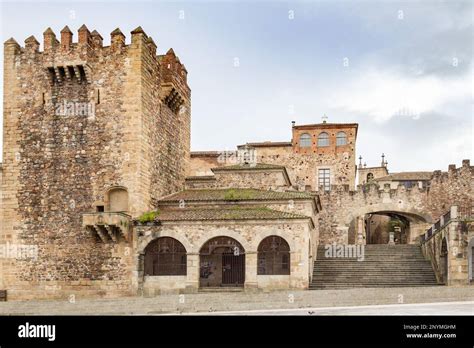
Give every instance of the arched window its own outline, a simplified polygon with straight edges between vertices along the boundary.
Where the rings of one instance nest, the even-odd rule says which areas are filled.
[[[126,189],[122,188],[114,188],[108,191],[108,211],[113,212],[126,212],[129,210],[128,205],[128,193]]]
[[[367,176],[367,182],[369,182],[373,180],[374,178],[374,177],[373,173],[368,173]]]
[[[329,146],[329,134],[325,132],[323,132],[319,134],[318,139],[318,147],[325,147]]]
[[[347,137],[345,132],[341,131],[336,134],[336,146],[343,146],[347,144]]]
[[[300,137],[300,147],[311,147],[311,135],[307,133],[302,133]]]
[[[257,275],[290,275],[290,249],[288,243],[282,238],[278,236],[269,236],[262,240],[258,247],[258,264]]]
[[[145,250],[145,275],[164,275],[168,276],[175,275],[186,275],[187,267],[187,261],[186,250],[182,244],[176,239],[169,237],[160,237],[149,244]]]

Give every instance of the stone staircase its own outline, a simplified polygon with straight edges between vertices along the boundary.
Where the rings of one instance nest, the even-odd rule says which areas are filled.
[[[326,258],[324,246],[318,246],[317,258],[314,264],[313,277],[309,289],[338,289],[384,287],[413,287],[438,285],[434,272],[429,261],[425,260],[418,245],[365,245],[364,260],[359,262],[356,258]]]

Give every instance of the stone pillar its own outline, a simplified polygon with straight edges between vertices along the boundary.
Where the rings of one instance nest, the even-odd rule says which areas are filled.
[[[365,244],[364,239],[364,220],[363,216],[359,216],[357,219],[357,234],[355,243],[358,244]]]
[[[256,289],[258,288],[257,277],[257,252],[253,251],[254,252],[246,252],[245,257],[245,283],[244,285],[245,289]]]
[[[187,253],[187,270],[186,283],[185,287],[187,292],[196,292],[199,288],[200,266],[199,253]]]
[[[464,285],[469,284],[468,265],[468,253],[463,244],[462,237],[459,232],[458,228],[460,223],[455,220],[448,225],[449,230],[446,233],[447,239],[449,244],[448,249],[448,285]]]
[[[451,206],[450,211],[451,219],[454,219],[458,217],[458,207],[456,206]]]
[[[132,272],[132,290],[135,294],[139,296],[143,296],[144,280],[144,256],[145,254],[146,253],[142,252],[137,255],[136,260],[135,271]]]

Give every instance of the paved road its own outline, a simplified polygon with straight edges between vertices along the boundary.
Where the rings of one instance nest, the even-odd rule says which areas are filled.
[[[339,307],[312,308],[298,309],[286,309],[264,310],[216,312],[210,313],[183,313],[183,315],[267,315],[290,316],[299,315],[382,315],[461,315],[474,316],[474,301],[466,301],[464,302],[452,302],[434,303],[412,304],[388,305],[361,306]]]
[[[473,315],[474,286],[456,287],[435,286],[434,287],[396,288],[374,288],[335,290],[293,290],[269,292],[222,292],[183,294],[165,294],[154,297],[132,297],[94,299],[90,298],[77,298],[71,303],[69,296],[52,300],[12,301],[0,302],[0,315],[151,315],[187,313],[207,314],[218,313],[240,314],[305,315],[313,311],[316,315],[385,314],[389,315],[406,314],[431,314],[435,315],[458,314]],[[402,298],[406,305],[397,305]],[[428,305],[419,305],[427,302],[431,303]]]

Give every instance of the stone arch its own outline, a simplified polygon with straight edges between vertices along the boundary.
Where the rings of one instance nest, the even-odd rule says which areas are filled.
[[[254,240],[250,245],[252,249],[250,250],[258,250],[258,247],[263,240],[268,237],[273,236],[277,236],[282,238],[288,243],[290,248],[290,252],[295,252],[296,250],[296,246],[291,234],[285,231],[277,230],[269,230],[271,231],[267,231],[259,233],[259,238]]]
[[[243,248],[247,252],[252,251],[256,251],[257,248],[253,249],[251,243],[247,239],[243,238],[241,234],[231,228],[221,228],[217,230],[208,231],[202,236],[197,240],[193,246],[193,252],[198,253],[204,244],[213,238],[221,236],[225,236],[234,239],[241,244]]]
[[[234,251],[234,247],[237,247],[239,250],[235,253],[239,254],[243,254],[245,253],[245,249],[241,243],[235,239],[226,235],[219,235],[221,236],[216,236],[212,238],[210,238],[203,244],[199,250],[200,255],[201,254],[206,252],[212,253],[211,247],[212,247],[214,241],[220,245],[225,245],[223,248],[228,250],[233,253]],[[222,244],[220,240],[221,240],[229,241],[233,243],[223,244]]]
[[[364,227],[364,236],[365,234],[365,230],[364,219],[367,214],[377,215],[398,216],[409,222],[409,227],[404,235],[408,243],[413,243],[419,235],[425,231],[428,225],[432,220],[431,216],[423,212],[413,208],[408,208],[402,205],[394,203],[378,203],[376,204],[371,204],[359,207],[348,212],[343,219],[341,225],[348,228],[347,241],[348,244],[353,244],[358,242],[358,232],[363,225]],[[363,220],[362,225],[360,225],[359,219]]]
[[[412,221],[421,221],[427,223],[432,223],[432,217],[428,214],[422,211],[412,208],[406,208],[397,204],[393,203],[377,203],[363,206],[348,212],[345,217],[343,221],[344,225],[348,226],[353,220],[359,216],[363,216],[367,214],[384,213],[392,213],[400,215],[405,217]]]
[[[191,244],[187,238],[184,238],[182,233],[178,233],[174,231],[166,229],[159,231],[155,231],[149,234],[144,237],[138,242],[137,253],[140,254],[144,254],[147,246],[154,241],[159,238],[164,237],[169,237],[175,239],[181,243],[189,254],[197,251],[195,250],[195,246]]]

